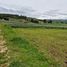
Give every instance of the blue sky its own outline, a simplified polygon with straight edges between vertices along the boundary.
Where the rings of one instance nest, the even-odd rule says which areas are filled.
[[[66,8],[67,4],[67,0],[0,0],[0,5],[4,5],[5,6],[17,8],[22,7],[31,7],[31,8],[39,11],[52,10],[57,10],[55,9],[62,10],[67,10],[67,6]]]

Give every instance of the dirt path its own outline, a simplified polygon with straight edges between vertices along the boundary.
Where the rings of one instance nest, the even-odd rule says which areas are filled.
[[[0,67],[8,67],[9,64],[8,63],[9,56],[8,55],[8,49],[6,45],[6,41],[4,39],[3,35],[1,33],[1,29],[0,31]]]

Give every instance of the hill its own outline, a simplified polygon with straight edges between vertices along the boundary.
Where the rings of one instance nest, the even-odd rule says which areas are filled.
[[[36,27],[34,28],[38,27],[49,28],[61,28],[62,29],[67,28],[67,20],[57,19],[59,20],[55,19],[38,19],[25,16],[21,16],[12,14],[0,14],[0,23],[3,23],[9,25],[13,27]]]

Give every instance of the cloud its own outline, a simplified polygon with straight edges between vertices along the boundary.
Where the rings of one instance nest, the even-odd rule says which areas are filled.
[[[4,13],[15,14],[22,15],[35,18],[46,19],[67,19],[67,10],[63,10],[57,9],[53,10],[52,8],[52,10],[48,10],[42,11],[36,10],[32,8],[27,6],[28,7],[23,6],[25,7],[20,7],[16,9],[17,8],[12,7],[12,8],[8,6],[2,6],[1,4],[0,9],[0,13]]]

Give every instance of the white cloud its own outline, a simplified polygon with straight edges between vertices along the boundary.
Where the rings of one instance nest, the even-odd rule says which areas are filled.
[[[28,15],[41,18],[67,18],[67,7],[66,9],[67,4],[67,0],[0,0],[0,6],[6,7],[10,7],[8,8],[15,10],[13,9],[20,10],[20,13],[23,13],[23,10],[26,14],[27,15]]]

